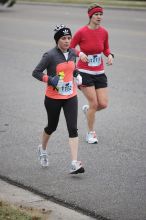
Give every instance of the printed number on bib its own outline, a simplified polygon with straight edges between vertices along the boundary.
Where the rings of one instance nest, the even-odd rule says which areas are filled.
[[[59,94],[64,95],[71,95],[73,92],[73,85],[72,81],[68,82],[59,82],[57,86]]]
[[[92,55],[88,55],[88,66],[95,67],[95,66],[99,66],[101,63],[101,54],[96,54]]]

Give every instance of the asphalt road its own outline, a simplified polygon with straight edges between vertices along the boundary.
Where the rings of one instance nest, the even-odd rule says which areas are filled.
[[[79,90],[79,135],[80,139],[79,154],[79,159],[83,161],[86,171],[83,175],[72,176],[67,173],[70,165],[70,150],[68,144],[68,136],[63,114],[61,114],[60,122],[57,131],[53,134],[48,151],[50,158],[50,167],[47,169],[42,169],[39,164],[37,158],[37,146],[40,141],[41,133],[46,123],[46,115],[43,103],[45,86],[32,77],[32,71],[40,59],[43,53],[55,45],[53,38],[53,30],[55,25],[63,23],[71,27],[73,33],[78,28],[88,22],[86,12],[86,8],[75,7],[35,5],[27,5],[16,4],[13,8],[9,9],[1,7],[0,10],[0,177],[9,179],[22,186],[39,193],[54,201],[60,202],[65,205],[84,212],[98,219],[125,220],[146,220],[146,113],[146,103],[145,99],[146,93],[146,11],[120,10],[105,9],[103,24],[109,31],[111,50],[115,55],[115,61],[112,67],[105,67],[109,82],[109,105],[108,109],[97,113],[96,124],[96,129],[99,139],[99,145],[89,145],[85,143],[84,138],[86,131],[86,125],[81,109],[82,105],[87,102]]]

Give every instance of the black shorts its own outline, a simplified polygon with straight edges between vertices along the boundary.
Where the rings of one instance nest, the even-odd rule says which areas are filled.
[[[81,77],[82,75],[82,85],[80,85],[86,87],[95,86],[95,89],[104,88],[106,88],[108,86],[107,77],[104,73],[102,74],[97,75],[93,75],[81,72],[80,73]]]

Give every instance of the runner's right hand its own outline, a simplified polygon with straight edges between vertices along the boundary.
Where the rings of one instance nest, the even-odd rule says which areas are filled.
[[[75,78],[77,86],[82,85],[82,77],[79,73],[76,78],[75,76]]]
[[[76,69],[73,71],[73,75],[75,79],[76,83],[78,86],[82,84],[82,75],[81,77],[80,73],[78,69]]]

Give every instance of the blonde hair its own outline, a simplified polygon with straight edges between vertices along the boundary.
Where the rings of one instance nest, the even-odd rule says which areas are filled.
[[[97,7],[102,8],[99,4],[95,3],[92,3],[88,8],[88,12],[92,9]]]

